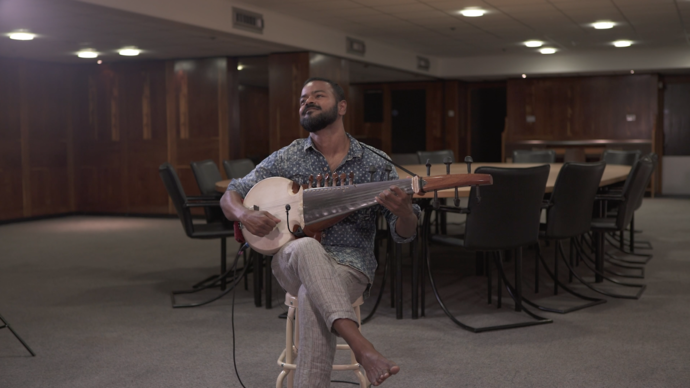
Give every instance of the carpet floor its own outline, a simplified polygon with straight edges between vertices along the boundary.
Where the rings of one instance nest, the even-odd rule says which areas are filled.
[[[241,387],[233,367],[233,342],[231,326],[232,294],[206,306],[189,309],[171,309],[169,291],[188,288],[191,284],[218,271],[219,242],[187,239],[177,219],[74,216],[0,226],[0,313],[38,354],[32,358],[8,330],[0,330],[0,388],[173,387]],[[396,321],[387,286],[375,316],[362,330],[381,352],[399,364],[402,371],[382,386],[403,387],[688,387],[690,376],[690,200],[659,198],[646,200],[636,215],[637,239],[652,242],[654,257],[646,266],[645,280],[626,280],[648,285],[640,300],[607,298],[607,303],[565,315],[538,313],[553,320],[552,324],[476,334],[458,328],[445,316],[427,285],[425,318],[410,319],[409,258],[405,259],[404,319]],[[278,319],[284,295],[274,280],[271,309],[254,307],[251,274],[248,292],[242,287],[236,291],[234,316],[237,369],[246,388],[273,387],[280,369],[275,361],[284,347],[285,320]],[[460,320],[475,325],[528,321],[527,315],[513,311],[510,299],[503,291],[503,308],[496,309],[496,291],[491,306],[486,301],[486,278],[474,275],[474,255],[440,248],[433,253],[434,275],[445,302]],[[524,286],[527,297],[552,305],[572,305],[576,300],[562,293],[553,297],[545,271],[540,272],[541,293],[534,295],[534,250],[525,250]],[[370,311],[382,282],[382,265],[375,285],[363,308],[364,315]],[[351,372],[336,372],[332,379],[355,381]],[[542,250],[548,261],[552,261],[554,244]],[[607,285],[608,289],[629,293],[633,291]],[[573,285],[578,291],[595,296],[583,287]],[[505,263],[507,273],[511,278],[512,262]],[[238,247],[234,241],[228,244],[230,253]],[[343,383],[332,383],[333,387],[353,386]],[[586,266],[580,265],[577,271],[586,274]]]

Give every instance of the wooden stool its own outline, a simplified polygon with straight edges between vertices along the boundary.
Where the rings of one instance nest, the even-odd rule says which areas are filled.
[[[293,388],[294,372],[296,368],[294,361],[297,355],[299,346],[299,321],[297,312],[298,306],[297,298],[286,292],[285,301],[285,305],[288,306],[288,311],[286,327],[286,347],[282,352],[276,363],[284,369],[279,375],[276,384],[276,388],[281,388],[284,379],[287,375],[287,388]],[[358,378],[361,388],[368,388],[370,385],[366,377],[360,370],[360,364],[356,361],[354,353],[347,344],[337,344],[337,350],[350,350],[351,358],[351,364],[343,364],[333,365],[333,370],[338,371],[352,370]],[[352,305],[355,311],[360,330],[361,332],[361,320],[360,307],[363,303],[363,298],[360,296]],[[294,319],[294,328],[293,325],[293,317]]]

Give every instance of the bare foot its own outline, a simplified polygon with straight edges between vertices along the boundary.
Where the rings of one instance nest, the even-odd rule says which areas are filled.
[[[361,354],[359,361],[365,370],[368,379],[374,386],[378,386],[391,376],[398,373],[401,369],[395,364],[387,359],[373,348],[372,349]]]

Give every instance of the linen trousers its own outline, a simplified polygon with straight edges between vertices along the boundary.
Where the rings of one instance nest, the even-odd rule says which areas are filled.
[[[299,388],[319,388],[330,387],[330,378],[336,350],[336,333],[333,328],[333,322],[338,319],[349,319],[357,323],[357,318],[351,305],[364,293],[369,282],[368,278],[361,272],[349,266],[339,264],[326,252],[321,244],[312,238],[302,238],[290,242],[274,255],[272,262],[272,270],[279,284],[289,293],[298,297],[298,314],[300,322],[299,333],[300,340],[295,374],[295,385]]]

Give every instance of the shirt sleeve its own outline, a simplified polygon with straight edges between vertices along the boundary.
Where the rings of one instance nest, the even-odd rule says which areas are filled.
[[[417,231],[411,236],[407,238],[404,238],[397,234],[395,227],[398,219],[398,216],[394,214],[387,209],[385,207],[381,206],[384,215],[389,225],[390,232],[394,242],[399,243],[406,243],[411,242],[415,239],[417,235]],[[393,169],[390,176],[390,180],[395,180],[400,179],[396,169],[393,165]],[[421,213],[421,210],[419,206],[415,204],[412,204],[413,210],[418,219]]]
[[[256,166],[254,170],[253,170],[243,178],[233,179],[228,186],[227,191],[234,191],[240,194],[244,198],[252,187],[262,180],[270,177],[281,176],[280,161],[282,158],[282,152],[279,151],[272,154]]]

